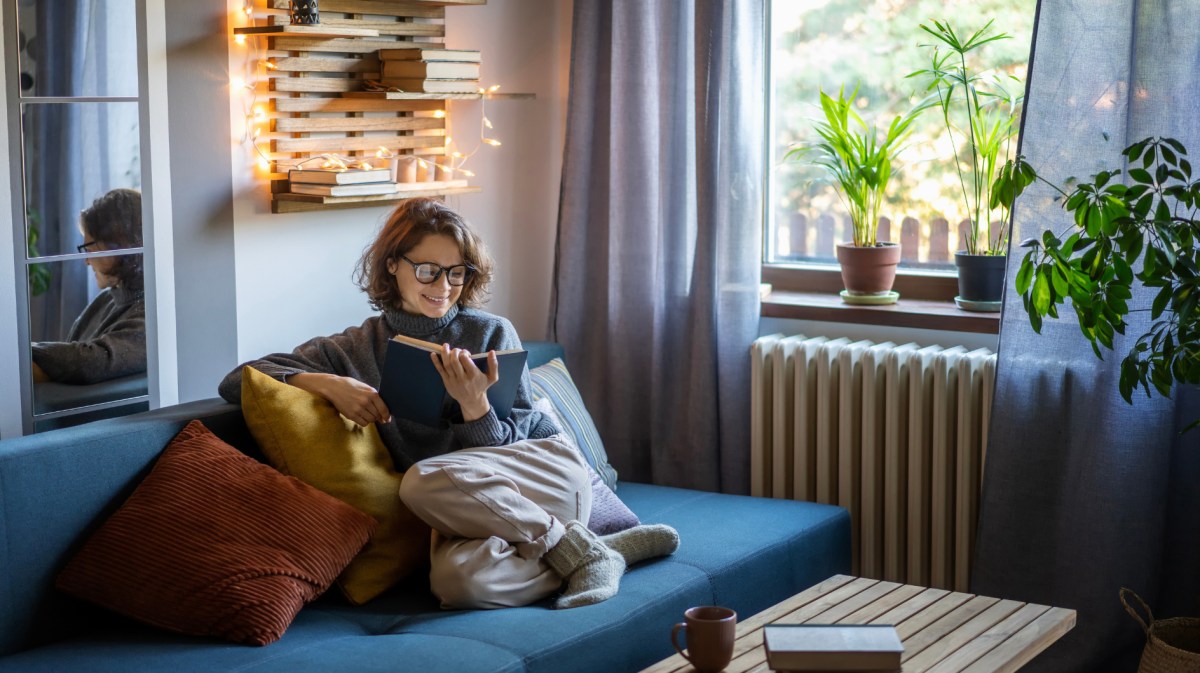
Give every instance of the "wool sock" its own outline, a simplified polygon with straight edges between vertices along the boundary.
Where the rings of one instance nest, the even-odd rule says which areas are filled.
[[[567,588],[556,601],[556,608],[563,609],[598,603],[614,596],[618,590],[621,577],[625,570],[626,564],[621,554],[609,548],[583,524],[577,521],[570,521],[566,527],[566,532],[558,544],[546,552],[543,558],[558,574],[567,580]]]
[[[678,533],[673,527],[663,524],[638,525],[637,526],[599,538],[603,543],[620,554],[628,566],[644,560],[671,554],[678,548],[680,538]]]

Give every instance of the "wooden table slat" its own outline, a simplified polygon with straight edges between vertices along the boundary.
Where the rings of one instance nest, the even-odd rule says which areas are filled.
[[[897,626],[897,631],[901,640],[906,640],[918,632],[947,615],[951,613],[975,597],[969,594],[952,592],[947,594]],[[982,600],[994,602],[999,599],[989,599],[985,598]]]
[[[830,624],[836,623],[853,613],[887,596],[895,590],[900,589],[903,585],[895,583],[882,581],[860,592],[851,598],[841,601],[825,610],[804,620],[809,623]],[[801,623],[788,620],[777,620],[780,624],[793,623]]]
[[[1023,604],[1019,609],[980,635],[971,640],[930,668],[928,673],[952,673],[962,670],[1004,642],[1048,610],[1048,606],[1033,604]]]
[[[951,593],[944,589],[926,588],[915,596],[871,621],[870,623],[899,625],[931,605],[947,596]]]
[[[1076,611],[1057,607],[1051,607],[1034,621],[966,668],[962,673],[1010,673],[1018,670],[1068,631],[1073,628],[1076,622]]]
[[[901,585],[886,595],[839,620],[840,623],[854,624],[879,623],[891,623],[889,622],[874,622],[882,615],[891,612],[897,607],[907,603],[923,591],[922,587],[911,585]]]
[[[989,606],[975,615],[965,619],[960,615],[949,615],[920,633],[912,641],[926,641],[935,634],[940,634],[919,651],[909,656],[907,640],[904,661],[907,670],[910,666],[913,671],[925,671],[1020,609],[1022,602],[1007,600],[996,600]],[[966,612],[971,608],[969,603],[959,610]],[[935,642],[938,647],[931,647]]]

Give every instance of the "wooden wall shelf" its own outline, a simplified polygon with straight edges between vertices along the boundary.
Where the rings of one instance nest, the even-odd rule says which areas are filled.
[[[394,204],[409,198],[433,196],[446,196],[482,192],[481,188],[472,186],[460,187],[442,187],[430,182],[428,188],[406,190],[395,194],[348,197],[330,197],[285,193],[275,194],[272,206],[272,213],[303,212],[307,211],[385,205]]]
[[[375,154],[382,147],[395,154],[415,155],[428,161],[443,162],[446,151],[446,100],[532,99],[534,94],[504,93],[462,94],[368,91],[366,82],[381,79],[378,50],[417,46],[444,49],[446,6],[484,5],[487,0],[321,0],[319,26],[292,26],[288,14],[289,0],[251,0],[259,25],[233,29],[235,34],[266,41],[264,55],[269,92],[261,107],[270,127],[259,128],[258,147],[267,154],[273,213],[384,205],[417,196],[444,196],[482,191],[458,179],[447,183],[411,183],[413,187],[394,194],[351,197],[323,197],[291,193],[286,170],[298,162],[327,153],[379,164]]]

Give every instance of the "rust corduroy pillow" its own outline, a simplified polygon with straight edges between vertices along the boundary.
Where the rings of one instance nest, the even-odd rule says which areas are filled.
[[[367,541],[376,523],[368,516],[346,504],[249,457],[215,437],[200,421],[192,421],[170,443],[132,495],[87,541],[56,579],[61,590],[138,620],[185,634],[212,636],[246,644],[264,645],[279,639],[305,603],[322,594]]]
[[[409,511],[398,497],[402,478],[373,424],[363,428],[342,417],[328,400],[304,390],[276,380],[248,366],[242,369],[242,409],[245,422],[270,463],[283,473],[294,476],[374,517],[379,524],[370,542],[336,580],[347,599],[358,605],[369,601],[411,574],[428,567],[431,528]]]

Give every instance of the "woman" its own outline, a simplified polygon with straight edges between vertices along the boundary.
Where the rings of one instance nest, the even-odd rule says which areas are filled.
[[[101,291],[74,322],[64,342],[36,342],[32,344],[34,381],[50,380],[74,384],[89,384],[146,371],[145,311],[141,253],[117,256],[88,258],[84,261],[92,270]],[[116,189],[100,197],[81,213],[79,225],[84,241],[78,248],[81,253],[142,247],[141,197],[138,191],[130,189]]]
[[[508,320],[479,310],[492,276],[492,263],[481,242],[461,217],[435,199],[410,199],[399,206],[360,259],[356,279],[379,314],[336,335],[309,340],[289,354],[275,354],[247,364],[267,374],[327,399],[342,415],[362,426],[375,423],[399,470],[405,471],[399,499],[436,532],[431,552],[430,586],[446,608],[487,608],[525,605],[556,593],[566,580],[567,588],[556,604],[561,608],[597,603],[615,594],[627,563],[673,552],[679,540],[674,530],[664,526],[642,526],[601,539],[585,528],[591,506],[591,487],[586,465],[578,451],[560,441],[554,421],[532,409],[527,371],[523,375],[510,417],[499,419],[485,397],[498,369],[493,351],[520,347],[520,340]],[[377,391],[388,342],[398,333],[444,345],[441,352],[430,354],[456,407],[453,421],[436,428],[392,417]],[[230,402],[240,402],[241,366],[224,378],[218,392]],[[479,371],[468,355],[488,351],[489,375]]]

